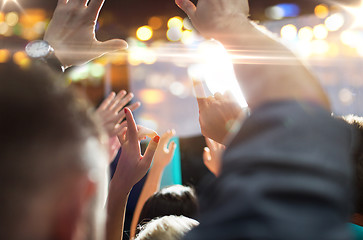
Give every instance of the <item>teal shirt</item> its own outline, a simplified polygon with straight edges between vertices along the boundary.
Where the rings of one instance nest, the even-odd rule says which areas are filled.
[[[357,240],[363,240],[363,227],[360,226],[355,224],[349,224],[352,230],[353,236],[354,238],[352,239]]]

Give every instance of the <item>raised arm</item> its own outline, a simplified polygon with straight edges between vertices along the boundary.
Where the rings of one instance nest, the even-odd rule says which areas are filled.
[[[101,56],[107,53],[127,48],[127,44],[124,40],[114,39],[103,42],[98,41],[95,33],[95,29],[99,14],[105,0],[58,0],[58,4],[48,28],[45,34],[44,39],[55,49],[55,53],[57,57],[61,62],[65,68],[73,65],[77,65],[85,63],[93,59]]]
[[[131,112],[129,108],[125,108],[125,112],[127,123],[127,131],[125,135],[120,136],[120,141],[123,147],[121,155],[113,178],[110,182],[107,209],[108,213],[107,218],[107,229],[106,227],[107,240],[118,240],[122,239],[125,209],[129,193],[134,185],[146,174],[150,166],[160,138],[159,136],[154,137],[150,142],[144,156],[141,155],[139,138],[138,137],[138,129]]]
[[[176,142],[171,142],[168,148],[168,144],[170,140],[175,134],[175,130],[168,130],[161,138],[158,146],[156,150],[153,165],[149,172],[136,206],[133,216],[130,232],[130,239],[134,238],[136,234],[136,230],[139,219],[140,214],[144,205],[148,198],[152,196],[156,192],[160,189],[160,185],[163,172],[166,166],[169,164],[173,157],[176,147]]]
[[[221,42],[228,51],[236,53],[233,60],[236,74],[241,85],[248,104],[252,111],[267,102],[292,99],[297,100],[304,100],[316,103],[327,109],[331,108],[329,102],[321,87],[314,77],[296,57],[283,45],[258,29],[255,26],[248,18],[249,12],[248,0],[199,0],[197,7],[190,0],[176,0],[177,5],[188,14],[195,28],[204,36],[213,38]]]

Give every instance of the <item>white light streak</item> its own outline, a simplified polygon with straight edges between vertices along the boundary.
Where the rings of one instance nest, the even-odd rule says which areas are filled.
[[[218,92],[223,94],[227,91],[230,91],[241,107],[247,107],[247,104],[237,80],[234,71],[232,61],[230,57],[227,52],[222,45],[215,41],[206,41],[200,45],[199,50],[200,55],[202,60],[200,64],[194,66],[194,69],[191,69],[190,74],[195,75],[196,74],[200,76],[190,76],[193,78],[198,78],[195,80],[205,81],[208,88],[213,95]]]
[[[12,3],[16,5],[21,11],[22,12],[24,12],[24,10],[17,0],[3,0],[2,3],[1,8],[1,12],[5,7],[5,6]]]
[[[363,0],[361,0],[360,5],[356,7],[350,7],[342,4],[336,3],[339,6],[350,14],[354,17],[354,20],[351,26],[349,27],[352,29],[362,29],[363,27]]]

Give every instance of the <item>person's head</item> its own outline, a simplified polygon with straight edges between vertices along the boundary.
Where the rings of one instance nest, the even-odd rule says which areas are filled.
[[[353,156],[353,165],[355,173],[355,212],[356,213],[363,215],[363,160],[363,117],[360,117],[352,115],[349,115],[342,118],[349,123],[357,128],[359,132],[360,140],[357,148]]]
[[[172,216],[166,216],[159,218],[154,219],[142,227],[142,229],[138,235],[136,239],[137,240],[181,240],[185,234],[198,225],[199,225],[198,221],[184,216],[176,216],[170,215]]]
[[[182,215],[187,217],[197,219],[199,210],[198,201],[194,190],[190,187],[179,185],[171,185],[173,186],[166,187],[157,192],[146,201],[141,211],[138,223],[143,224],[155,218],[170,215],[174,215],[178,216]]]
[[[23,239],[33,240],[58,239],[70,239],[75,236],[90,235],[95,236],[89,225],[102,225],[99,221],[103,222],[105,218],[104,213],[101,209],[104,200],[104,196],[101,191],[106,183],[106,169],[107,155],[99,141],[102,135],[84,103],[76,99],[75,95],[65,86],[59,77],[54,76],[46,69],[39,66],[32,65],[27,69],[23,69],[12,63],[0,64],[0,193],[0,239],[10,239],[14,240]],[[97,234],[103,234],[101,228]]]

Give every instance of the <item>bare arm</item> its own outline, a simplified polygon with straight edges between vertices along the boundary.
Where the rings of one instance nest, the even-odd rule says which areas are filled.
[[[140,148],[140,144],[138,136],[138,130],[130,109],[126,108],[125,109],[127,124],[127,131],[125,136],[120,136],[120,141],[123,147],[121,155],[113,178],[110,184],[109,191],[107,209],[108,213],[106,230],[107,240],[118,240],[122,239],[125,209],[129,193],[134,185],[145,175],[150,166],[160,138],[157,136],[150,142],[144,156],[141,155]]]
[[[136,206],[133,216],[130,232],[130,239],[134,238],[136,234],[136,230],[141,211],[147,199],[160,189],[160,185],[163,172],[166,166],[169,164],[173,157],[175,151],[176,145],[174,142],[171,142],[168,149],[167,145],[170,140],[175,134],[175,132],[169,130],[161,137],[160,142],[157,149],[156,149],[153,166],[151,168],[149,172]]]
[[[230,53],[235,53],[234,64],[236,74],[242,87],[251,111],[267,102],[283,100],[301,100],[314,102],[328,109],[330,108],[329,102],[324,92],[319,84],[314,77],[294,55],[293,53],[280,43],[258,29],[248,19],[249,8],[247,0],[199,0],[197,7],[188,0],[176,0],[177,5],[186,12],[190,18],[193,24],[200,33],[206,37],[211,37],[221,42]]]

